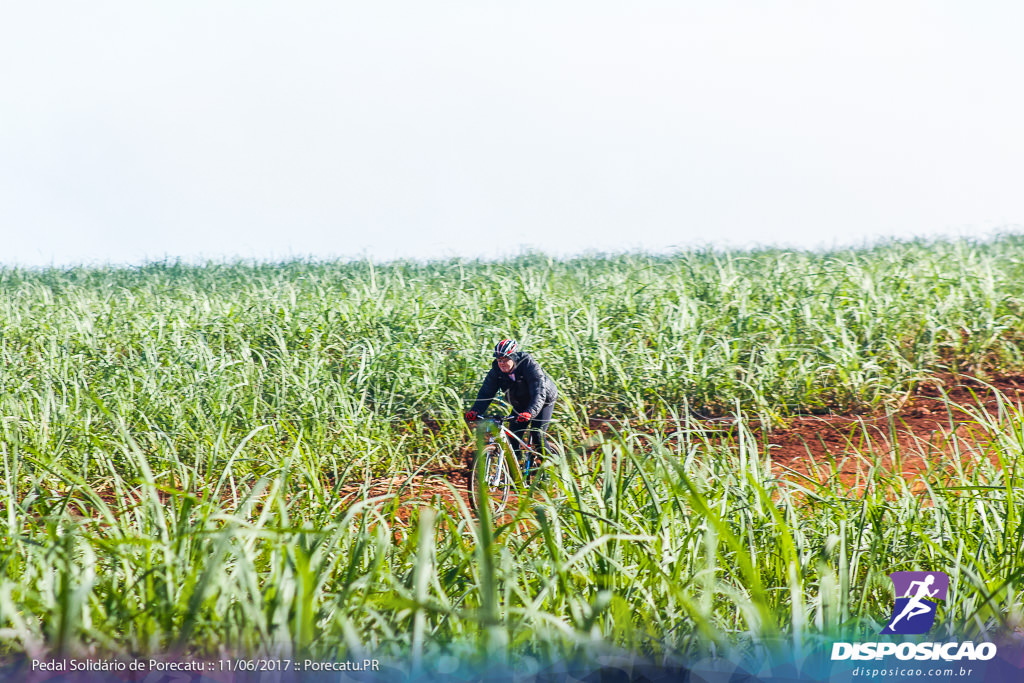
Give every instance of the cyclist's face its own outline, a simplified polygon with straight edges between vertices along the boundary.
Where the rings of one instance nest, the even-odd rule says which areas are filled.
[[[504,373],[508,373],[512,370],[514,363],[513,359],[510,357],[503,358],[499,358],[497,361],[499,369]]]

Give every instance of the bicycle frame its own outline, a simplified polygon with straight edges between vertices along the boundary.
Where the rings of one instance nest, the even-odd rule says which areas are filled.
[[[482,452],[485,445],[497,444],[501,448],[514,482],[519,489],[523,487],[523,474],[512,444],[513,439],[519,442],[521,449],[529,449],[528,445],[504,425],[504,422],[511,421],[512,417],[504,418],[480,417],[481,426],[478,422],[478,428],[482,427],[487,434],[486,444],[478,444],[478,452]]]
[[[482,416],[472,425],[476,435],[476,452],[469,484],[470,501],[478,511],[484,507],[498,512],[506,509],[509,497],[514,491],[514,500],[521,500],[523,495],[533,490],[535,471],[539,473],[541,454],[505,425],[518,418],[514,413],[506,417],[494,417]],[[512,506],[519,506],[520,502],[514,502]]]

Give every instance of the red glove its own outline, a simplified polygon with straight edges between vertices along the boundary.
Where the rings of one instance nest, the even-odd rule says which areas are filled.
[[[466,413],[464,417],[467,422],[473,422],[477,420],[478,414],[474,411],[471,410]]]
[[[517,422],[528,422],[531,420],[532,416],[530,412],[522,412],[517,415]]]

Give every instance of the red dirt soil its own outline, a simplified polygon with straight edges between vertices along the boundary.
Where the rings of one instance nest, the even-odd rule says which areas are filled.
[[[350,496],[353,502],[367,498],[390,495],[397,495],[403,502],[396,512],[396,522],[407,523],[415,507],[424,504],[430,504],[439,499],[448,509],[458,510],[457,499],[470,508],[468,483],[470,467],[468,463],[464,466],[426,471],[416,476],[404,476],[374,479],[365,491],[360,485],[347,485],[342,487],[339,492],[340,497]]]
[[[766,442],[776,473],[787,479],[821,481],[837,476],[845,484],[858,487],[868,470],[875,465],[894,473],[898,467],[903,478],[911,482],[920,481],[921,474],[940,466],[947,470],[954,469],[956,453],[960,453],[961,465],[982,455],[994,460],[984,431],[978,423],[980,417],[997,418],[1001,400],[1005,410],[1018,419],[1020,402],[1024,397],[1024,376],[1007,376],[985,383],[972,378],[946,376],[922,383],[902,406],[891,414],[807,416],[796,418],[786,428],[766,434]]]

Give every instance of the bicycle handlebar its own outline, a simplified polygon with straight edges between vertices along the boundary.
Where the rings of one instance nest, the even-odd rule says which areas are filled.
[[[478,415],[475,422],[484,421],[489,421],[500,425],[509,422],[517,420],[518,416],[514,414],[502,417]]]
[[[489,422],[499,427],[507,439],[514,439],[522,445],[525,449],[533,450],[533,447],[505,426],[506,423],[517,421],[518,415],[512,414],[504,417],[482,416],[478,416],[477,420],[472,424],[475,429],[479,423],[484,421]]]

